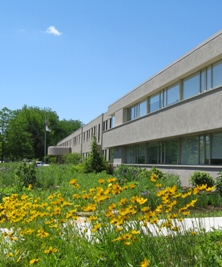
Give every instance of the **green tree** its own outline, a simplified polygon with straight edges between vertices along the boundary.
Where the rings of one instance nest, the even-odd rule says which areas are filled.
[[[6,131],[7,135],[7,155],[13,160],[21,159],[26,158],[30,158],[43,159],[45,150],[45,140],[46,142],[46,148],[51,145],[56,145],[58,141],[62,139],[83,125],[80,121],[69,120],[71,121],[62,120],[60,123],[58,115],[50,109],[42,109],[38,107],[29,107],[25,104],[22,109],[14,111],[13,116],[8,123]],[[51,131],[50,133],[45,131],[45,121],[47,117],[49,127]]]
[[[87,173],[94,172],[98,173],[108,169],[108,163],[105,159],[103,155],[100,155],[100,154],[96,140],[96,138],[94,135],[93,140],[91,146],[91,151],[88,157],[85,159],[84,164],[84,171]]]
[[[83,126],[83,123],[81,121],[77,120],[71,120],[73,119],[68,120],[62,119],[64,120],[58,121],[57,127],[55,129],[56,137],[55,135],[54,144],[56,144],[57,143],[65,137],[71,134],[76,130]]]
[[[1,110],[0,111],[0,161],[4,161],[4,157],[7,149],[6,145],[7,143],[7,132],[6,132],[9,122],[11,119],[13,115],[13,112],[7,108],[5,107]]]

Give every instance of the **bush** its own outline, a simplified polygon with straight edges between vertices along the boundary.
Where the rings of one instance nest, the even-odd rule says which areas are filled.
[[[84,160],[83,165],[84,163],[84,171],[85,173],[89,173],[93,172],[97,173],[101,172],[105,170],[106,172],[108,169],[108,163],[105,159],[103,155],[100,155],[98,148],[97,141],[96,143],[96,138],[94,135],[93,140],[91,146],[91,151],[88,157]]]
[[[214,186],[215,182],[214,180],[208,173],[204,172],[195,171],[191,176],[191,177],[189,181],[192,186],[196,186],[205,185],[206,183],[207,187],[210,187]]]
[[[139,175],[142,171],[143,170],[139,167],[135,167],[123,165],[121,165],[116,169],[114,171],[114,176],[116,177],[119,184],[122,185],[126,183],[134,181],[139,180]]]
[[[66,154],[62,156],[62,160],[67,164],[72,164],[76,165],[80,163],[81,159],[81,155],[78,153],[69,153],[67,154]]]
[[[37,181],[36,170],[36,163],[35,161],[29,162],[24,161],[20,163],[15,171],[15,184],[18,191],[22,191],[23,187],[27,187],[30,185],[35,186]]]
[[[222,172],[219,172],[217,177],[216,178],[216,182],[215,183],[216,189],[220,195],[221,197],[222,195]]]

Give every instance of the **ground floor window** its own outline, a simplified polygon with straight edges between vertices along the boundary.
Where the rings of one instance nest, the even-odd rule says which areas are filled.
[[[186,138],[183,138],[181,141],[181,164],[188,165],[197,165],[198,163],[198,155],[199,141],[198,137],[190,137]]]
[[[214,133],[216,134],[212,134],[212,139],[211,137],[212,143],[211,160],[211,164],[216,164],[214,165],[222,164],[222,133]]]
[[[177,164],[178,162],[178,140],[172,140],[168,141],[165,141],[164,144],[164,163],[167,164]]]
[[[202,135],[198,135],[186,137],[176,138],[178,139],[156,141],[154,142],[145,142],[141,144],[137,144],[126,146],[124,150],[126,155],[122,157],[125,158],[125,163],[136,164],[168,164],[195,165],[204,165],[208,164],[213,165],[222,165],[222,132],[218,132]]]

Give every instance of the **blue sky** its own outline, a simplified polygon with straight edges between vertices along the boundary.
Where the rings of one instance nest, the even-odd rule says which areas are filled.
[[[217,32],[222,29],[222,0],[122,0],[61,0],[0,0],[0,109],[6,107],[12,110],[20,109],[25,105],[42,108],[49,108],[57,113],[60,120],[65,119],[79,120],[86,124],[107,110],[108,106],[174,61]]]

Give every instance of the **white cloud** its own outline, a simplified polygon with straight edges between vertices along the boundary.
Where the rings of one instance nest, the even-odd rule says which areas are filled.
[[[50,26],[50,28],[49,26],[45,32],[49,34],[53,34],[54,35],[59,36],[63,33],[61,32],[59,32],[54,26]]]

